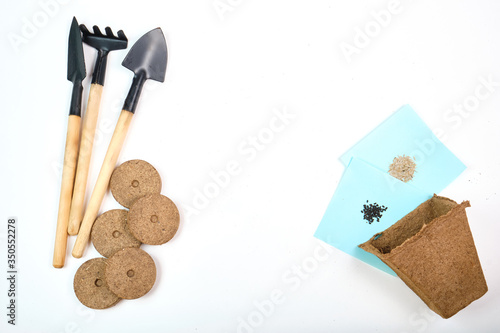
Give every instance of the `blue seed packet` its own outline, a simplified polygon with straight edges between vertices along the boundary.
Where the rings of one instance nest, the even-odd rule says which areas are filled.
[[[347,165],[352,157],[357,157],[369,163],[384,172],[388,172],[389,168],[395,157],[405,155],[415,158],[416,168],[413,179],[407,183],[431,193],[439,193],[465,170],[465,166],[433,133],[430,129],[409,105],[405,105],[394,113],[343,155],[339,158],[343,164]]]
[[[433,192],[420,189],[401,181],[378,169],[358,158],[352,158],[343,175],[320,223],[315,233],[315,237],[359,259],[392,275],[396,275],[390,268],[374,255],[366,252],[357,246],[370,239],[373,235],[386,229],[417,207],[418,205],[432,197]],[[370,223],[364,219],[363,205],[376,204],[384,206],[388,209],[383,211],[379,220],[375,219]]]

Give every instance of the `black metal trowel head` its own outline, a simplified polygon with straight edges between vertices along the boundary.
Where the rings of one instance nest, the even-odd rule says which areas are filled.
[[[68,60],[67,79],[73,83],[80,82],[85,78],[86,74],[82,40],[81,34],[78,23],[75,17],[73,17],[68,42]]]
[[[68,60],[67,79],[73,83],[72,95],[69,114],[72,115],[81,116],[81,101],[83,89],[82,82],[86,75],[84,56],[81,33],[76,18],[73,17],[68,43]]]
[[[124,104],[123,110],[134,112],[137,105],[144,82],[148,79],[164,82],[168,57],[166,41],[162,31],[159,27],[142,36],[132,47],[122,63],[123,66],[135,73],[134,79],[128,95]]]

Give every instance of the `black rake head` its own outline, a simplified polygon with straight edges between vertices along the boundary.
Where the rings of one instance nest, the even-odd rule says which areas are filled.
[[[117,33],[116,37],[110,27],[105,28],[105,34],[102,33],[98,26],[93,26],[93,33],[90,32],[84,24],[80,24],[80,29],[83,35],[83,42],[99,50],[107,52],[122,49],[126,49],[128,44],[128,40],[123,31],[121,29]]]

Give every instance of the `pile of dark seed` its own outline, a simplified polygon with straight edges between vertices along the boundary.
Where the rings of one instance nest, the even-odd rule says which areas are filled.
[[[368,204],[369,201],[367,199],[366,204],[363,205],[363,210],[360,212],[364,214],[363,218],[370,224],[372,224],[375,220],[380,223],[380,218],[382,217],[382,213],[388,209],[384,205],[380,205],[376,203],[370,204]]]

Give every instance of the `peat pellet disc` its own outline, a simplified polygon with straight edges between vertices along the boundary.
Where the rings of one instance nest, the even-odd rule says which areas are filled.
[[[143,243],[151,245],[158,245],[163,244],[170,240],[175,234],[178,229],[180,220],[179,212],[175,204],[167,197],[160,194],[150,194],[136,200],[129,211],[128,224],[129,229],[133,236]]]
[[[110,179],[110,189],[112,194],[116,201],[126,208],[130,208],[134,201],[143,196],[152,193],[160,193],[162,185],[160,176],[156,169],[150,164],[142,160],[130,160],[122,164],[115,169]]]
[[[126,299],[136,299],[146,294],[153,286],[156,279],[156,267],[154,261],[151,256],[141,249],[137,248],[126,248],[117,252],[107,260],[106,264],[105,277],[111,291],[120,297]]]
[[[116,304],[120,299],[117,295],[111,292],[104,277],[107,258],[96,258],[95,259],[91,259],[82,264],[77,271],[74,278],[74,290],[77,297],[81,303],[90,308],[97,309],[103,309],[108,308]]]
[[[99,253],[105,257],[109,257],[119,250],[129,247],[140,247],[141,242],[132,235],[128,229],[127,224],[128,210],[116,209],[115,210],[111,210],[104,213],[97,218],[92,228],[91,239],[94,246]]]

